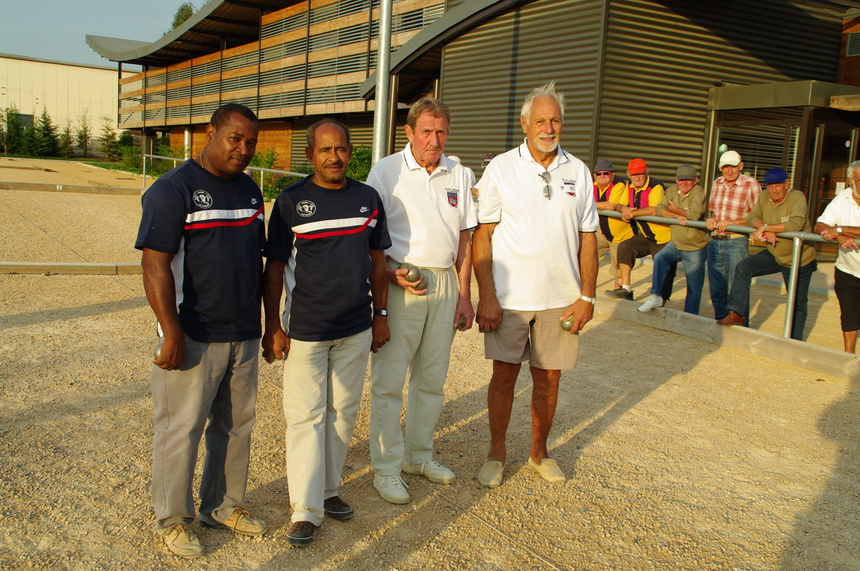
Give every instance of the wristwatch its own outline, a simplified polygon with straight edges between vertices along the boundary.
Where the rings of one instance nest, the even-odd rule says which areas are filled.
[[[841,226],[837,226],[835,229],[838,234],[842,234],[843,232],[843,230]]]
[[[386,309],[374,309],[372,313],[376,316],[380,316],[387,317],[388,313]]]
[[[596,297],[589,297],[582,295],[579,299],[583,300],[593,305],[595,305],[596,301]]]

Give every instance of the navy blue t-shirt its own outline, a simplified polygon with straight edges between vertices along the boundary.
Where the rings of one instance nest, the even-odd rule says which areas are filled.
[[[323,341],[343,338],[366,330],[372,326],[371,298],[369,279],[372,266],[369,249],[384,250],[391,246],[383,207],[375,188],[347,178],[347,185],[340,189],[327,189],[314,184],[309,177],[283,190],[277,198],[270,219],[265,256],[286,263],[285,278],[286,299],[283,323],[288,336],[301,341]]]
[[[184,332],[194,340],[202,342],[232,342],[259,338],[261,334],[260,306],[262,249],[265,245],[265,229],[263,199],[260,189],[248,175],[241,174],[228,179],[210,173],[192,159],[159,177],[142,197],[143,212],[135,249],[146,248],[175,255],[171,266],[176,284],[176,298],[179,320]]]

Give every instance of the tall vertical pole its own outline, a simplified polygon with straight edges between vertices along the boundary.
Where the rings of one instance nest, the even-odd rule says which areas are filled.
[[[372,154],[372,164],[376,163],[387,154],[389,127],[389,122],[390,56],[392,0],[380,0],[380,9],[378,44],[377,75],[375,97],[373,141]]]

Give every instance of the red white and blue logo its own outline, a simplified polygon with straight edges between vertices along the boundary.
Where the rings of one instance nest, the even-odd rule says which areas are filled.
[[[458,199],[459,193],[457,189],[452,189],[446,188],[447,197],[449,205],[456,208],[458,205]]]

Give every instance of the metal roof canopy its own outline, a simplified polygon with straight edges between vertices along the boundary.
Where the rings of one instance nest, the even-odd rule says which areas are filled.
[[[154,42],[147,42],[89,35],[85,36],[87,44],[101,56],[113,61],[152,67],[161,67],[217,52],[224,49],[259,41],[261,15],[286,7],[300,0],[211,0],[179,27]]]
[[[398,100],[408,100],[429,83],[439,76],[443,46],[467,31],[515,7],[526,4],[535,0],[467,0],[445,12],[444,15],[422,30],[391,55],[390,66],[390,74],[399,74]],[[374,99],[376,86],[376,71],[361,84],[360,93],[365,100]]]
[[[709,88],[708,110],[720,110],[795,107],[811,106],[816,107],[831,107],[831,98],[850,96],[860,99],[860,87],[814,80],[808,80],[736,86],[721,86]],[[845,108],[833,105],[837,108]]]

